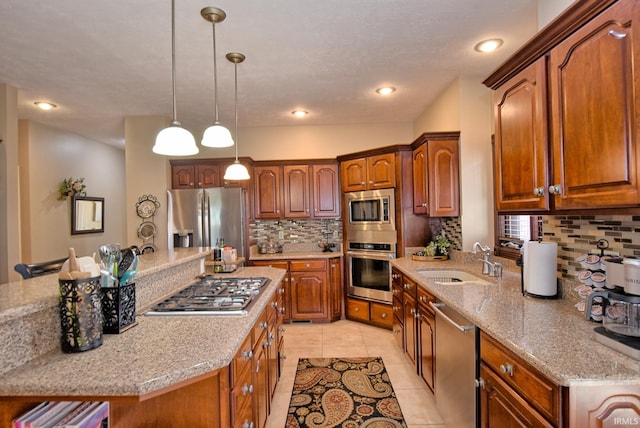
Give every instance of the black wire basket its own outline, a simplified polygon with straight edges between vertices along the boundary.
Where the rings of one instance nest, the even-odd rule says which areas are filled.
[[[102,345],[103,324],[101,296],[101,276],[81,279],[59,279],[59,287],[60,293],[59,304],[61,327],[61,348],[63,352],[68,353],[82,352],[96,348]]]
[[[136,325],[136,305],[135,282],[127,285],[118,287],[105,287],[101,288],[102,300],[103,328],[103,333],[108,334],[118,334]]]

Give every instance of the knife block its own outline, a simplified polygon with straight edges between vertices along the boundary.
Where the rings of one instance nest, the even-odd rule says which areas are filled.
[[[105,287],[101,288],[102,313],[102,319],[103,333],[108,334],[119,334],[136,325],[136,306],[135,283],[131,283],[127,285],[118,287]]]

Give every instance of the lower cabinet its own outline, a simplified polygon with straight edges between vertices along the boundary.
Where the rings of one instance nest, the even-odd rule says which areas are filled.
[[[392,306],[388,304],[349,297],[346,300],[346,318],[352,320],[366,323],[391,330],[393,325],[393,317]]]
[[[287,273],[284,280],[283,303],[280,309],[284,313],[283,320],[286,324],[292,321],[305,321],[328,322],[334,321],[341,318],[342,312],[342,300],[341,257],[336,258],[277,260],[254,260],[249,263],[253,266],[267,266],[277,268],[286,269]]]
[[[561,388],[541,373],[503,346],[490,336],[481,331],[480,338],[480,347],[481,363],[480,367],[481,401],[481,428],[518,427],[561,427],[562,392]]]
[[[428,304],[431,301],[435,301],[435,297],[424,288],[395,268],[392,268],[393,320],[393,332],[398,344],[415,367],[416,372],[433,392],[436,366],[435,357],[435,314]]]

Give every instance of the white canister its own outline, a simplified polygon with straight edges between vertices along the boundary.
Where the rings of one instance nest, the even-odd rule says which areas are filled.
[[[640,258],[634,257],[630,257],[623,260],[624,268],[624,288],[625,292],[629,294],[640,295]]]

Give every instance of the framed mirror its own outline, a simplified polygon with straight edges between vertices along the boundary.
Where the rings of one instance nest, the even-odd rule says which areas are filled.
[[[94,197],[89,197],[73,196],[71,203],[71,235],[94,233],[104,233],[104,198]]]

